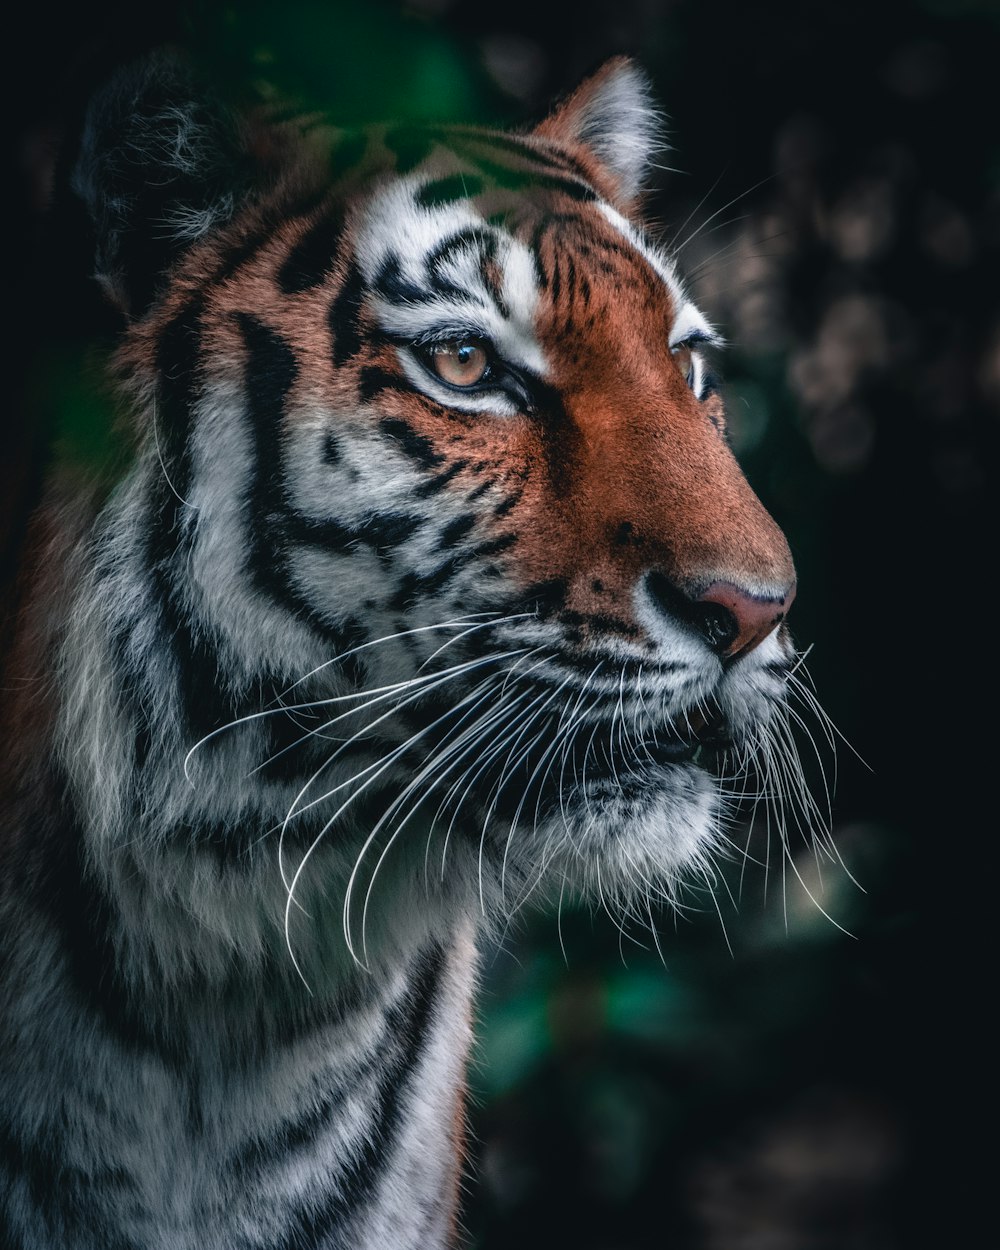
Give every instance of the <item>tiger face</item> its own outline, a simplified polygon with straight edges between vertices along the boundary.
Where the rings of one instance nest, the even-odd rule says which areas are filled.
[[[200,190],[182,205],[155,203],[157,220],[173,223],[174,256],[137,265],[113,230],[103,273],[132,318],[120,362],[144,415],[139,467],[108,510],[107,602],[125,602],[125,550],[141,564],[159,624],[129,640],[135,654],[168,638],[170,654],[155,665],[189,693],[134,701],[136,753],[171,827],[224,822],[235,809],[259,842],[279,829],[291,909],[298,886],[325,855],[341,867],[348,942],[383,870],[413,892],[477,893],[485,911],[507,914],[535,891],[596,891],[627,900],[653,892],[670,895],[719,848],[725,796],[719,766],[738,771],[765,741],[782,704],[793,652],[784,620],[796,590],[788,543],[747,484],[727,443],[724,407],[708,359],[720,341],[639,215],[639,191],[656,144],[657,118],[639,71],[614,60],[530,133],[388,127],[361,137],[317,130],[297,138],[295,157],[274,156],[275,177],[243,191]],[[94,216],[116,211],[103,190]],[[93,123],[89,143],[100,150],[102,125]]]

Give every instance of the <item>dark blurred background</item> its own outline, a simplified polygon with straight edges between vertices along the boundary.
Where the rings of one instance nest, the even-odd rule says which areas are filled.
[[[986,687],[992,676],[995,554],[986,530],[1000,384],[1000,306],[995,296],[1000,235],[1000,9],[988,0],[775,0],[765,5],[649,0],[564,5],[508,0],[500,9],[458,0],[369,3],[162,3],[152,13],[104,2],[67,10],[39,0],[8,30],[8,324],[11,384],[0,497],[7,577],[49,450],[95,464],[105,454],[108,405],[92,379],[115,325],[94,290],[79,220],[70,206],[43,212],[61,175],[55,155],[87,91],[113,63],[169,38],[192,44],[218,74],[324,106],[344,122],[406,117],[523,123],[612,53],[632,53],[647,67],[669,119],[670,144],[649,212],[691,276],[694,293],[731,343],[722,363],[736,447],[754,486],[789,535],[801,577],[792,623],[822,702],[840,731],[832,833],[847,871],[793,838],[794,867],[723,864],[714,895],[691,893],[684,916],[657,915],[658,938],[583,910],[527,918],[485,962],[472,1109],[474,1176],[468,1184],[465,1223],[476,1250],[562,1246],[598,1250],[874,1250],[980,1245],[992,1170],[994,1031],[989,1011],[994,870],[984,855],[996,837]],[[761,860],[766,829],[740,831]]]

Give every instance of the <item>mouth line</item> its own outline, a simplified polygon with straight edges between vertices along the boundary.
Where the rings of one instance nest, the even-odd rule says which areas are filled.
[[[622,773],[634,776],[650,767],[678,766],[693,763],[710,769],[718,756],[732,744],[729,727],[717,711],[697,711],[687,716],[683,722],[665,726],[661,733],[635,739],[625,735],[616,737],[610,729],[589,737],[583,745],[574,749],[568,757],[575,775],[586,782],[614,782]]]
[[[710,702],[638,735],[616,717],[585,726],[561,744],[558,717],[552,716],[548,734],[540,733],[515,763],[501,751],[476,776],[475,789],[497,814],[534,805],[544,807],[557,795],[568,797],[573,790],[598,798],[649,791],[664,783],[664,771],[700,768],[710,773],[721,771],[722,755],[733,743],[730,727],[720,708]]]

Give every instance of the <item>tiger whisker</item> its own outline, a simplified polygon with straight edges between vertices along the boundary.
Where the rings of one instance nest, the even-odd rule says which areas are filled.
[[[287,694],[291,689],[315,676],[332,665],[340,663],[368,649],[408,637],[450,628],[459,628],[466,625],[468,621],[497,615],[483,612],[464,615],[445,622],[439,622],[424,626],[414,627],[371,639],[325,661],[296,680],[283,694]],[[488,625],[495,622],[488,620],[483,624]]]
[[[421,664],[420,669],[424,668],[447,648],[461,641],[471,634],[484,628],[494,628],[521,619],[525,619],[534,615],[531,613],[519,613],[499,617],[495,620],[484,622],[471,626],[455,637],[442,644]]]
[[[417,676],[387,685],[335,696],[330,696],[297,704],[282,704],[276,707],[270,707],[236,718],[205,735],[188,750],[183,763],[185,775],[193,786],[189,773],[189,762],[195,753],[213,739],[235,728],[267,717],[295,712],[308,712],[317,708],[366,699],[373,695],[390,695],[420,684],[430,682],[447,673],[461,672],[462,664],[434,673]],[[386,641],[390,637],[402,637],[409,630],[377,641]],[[363,711],[367,705],[362,705],[350,711]],[[302,740],[306,740],[312,734],[307,734]]]
[[[341,755],[354,740],[368,733],[381,722],[394,715],[402,708],[425,696],[428,690],[452,681],[459,675],[501,661],[519,653],[515,651],[468,661],[437,677],[432,683],[421,688],[360,729],[317,769],[297,794],[287,812],[281,827],[278,848],[279,871],[290,896],[293,892],[284,868],[283,849],[284,837],[290,820],[327,799],[355,781],[373,768],[378,770],[366,781],[362,789],[367,787],[375,777],[380,776],[385,770],[381,760],[335,786],[317,798],[300,807],[299,802],[321,774],[337,756]],[[395,749],[388,758],[390,763],[407,749],[413,740],[412,737]],[[331,820],[335,820],[345,808],[341,808]],[[427,732],[433,725],[424,729],[418,737]],[[328,821],[323,832],[330,826]]]
[[[501,737],[501,746],[494,745],[480,760],[474,772],[472,765],[467,766],[451,784],[439,803],[429,825],[425,853],[425,877],[427,873],[431,843],[437,822],[449,804],[458,795],[454,805],[454,812],[448,826],[442,847],[439,879],[443,881],[445,876],[445,862],[452,829],[464,803],[477,778],[492,762],[507,740]],[[502,721],[520,710],[520,702],[528,696],[529,692],[522,692],[511,698],[510,702],[497,709],[497,720]],[[500,687],[500,700],[504,699],[504,689]]]
[[[287,897],[284,919],[286,946],[296,971],[305,985],[309,987],[291,946],[289,923],[296,887],[310,859],[330,829],[358,796],[393,765],[398,758],[429,733],[443,720],[452,715],[455,709],[478,692],[478,687],[458,704],[449,709],[434,721],[412,735],[380,761],[377,771],[354,790],[327,820],[306,851],[290,881],[286,881]],[[360,965],[349,931],[349,901],[360,864],[375,835],[370,833],[356,859],[346,888],[344,911],[344,932],[349,952]]]
[[[774,175],[769,175],[759,180],[744,191],[732,198],[709,216],[690,234],[681,243],[672,245],[670,250],[672,256],[679,257],[686,247],[706,229],[708,225],[735,204],[762,186],[774,180]]]
[[[434,778],[392,832],[375,865],[366,892],[362,909],[361,930],[362,960],[365,967],[368,963],[366,928],[369,905],[377,876],[382,865],[396,839],[406,824],[416,813],[422,804],[444,779],[448,772],[460,762],[461,755],[442,771],[442,766],[448,755],[438,752],[430,756],[422,770],[386,810],[371,831],[371,839],[384,827],[413,791],[419,789],[420,784],[428,775]],[[483,729],[497,714],[495,708],[482,725],[475,723],[464,732],[462,737],[468,737],[467,750],[473,750]],[[493,689],[487,688],[473,705],[473,708],[491,695]],[[345,911],[349,903],[351,891],[349,885],[345,900]]]

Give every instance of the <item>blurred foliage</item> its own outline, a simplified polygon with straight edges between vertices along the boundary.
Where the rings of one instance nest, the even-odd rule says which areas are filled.
[[[279,98],[322,109],[343,124],[383,121],[486,121],[497,96],[480,65],[449,30],[399,6],[374,0],[361,4],[345,0],[291,0],[277,5],[273,0],[252,0],[237,4],[195,4],[182,11],[183,38],[220,73],[228,73],[237,83],[253,82]]]
[[[467,1],[190,3],[145,12],[109,5],[99,37],[90,11],[39,37],[36,72],[23,92],[22,153],[39,162],[36,140],[89,67],[167,38],[187,39],[222,74],[324,108],[343,123],[384,118],[524,121],[613,52],[641,58],[667,108],[673,150],[648,208],[731,345],[721,359],[735,445],[756,488],[790,537],[801,578],[792,621],[824,705],[868,767],[841,741],[832,837],[852,876],[795,839],[784,864],[760,821],[737,832],[747,843],[679,917],[653,909],[656,932],[581,909],[519,918],[497,952],[486,952],[472,1088],[473,1166],[465,1219],[476,1248],[572,1246],[587,1250],[856,1250],[974,1245],[977,1147],[969,1125],[981,1078],[974,1010],[988,981],[976,962],[983,909],[961,878],[971,825],[961,807],[966,745],[985,735],[976,664],[982,616],[952,607],[996,563],[983,552],[1000,375],[1000,319],[995,296],[1000,229],[1000,132],[995,123],[1000,21],[992,0],[778,0],[767,6],[664,0],[480,6]],[[87,264],[69,232],[13,261],[28,312],[13,337],[30,369],[29,408],[75,457],[93,465],[109,451],[99,404],[74,381],[75,366],[112,327],[86,282]]]

